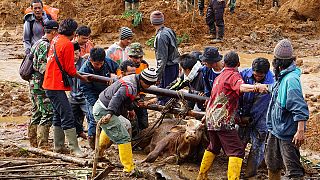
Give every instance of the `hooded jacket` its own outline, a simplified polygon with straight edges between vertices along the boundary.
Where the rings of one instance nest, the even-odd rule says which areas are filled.
[[[42,21],[37,20],[35,17],[34,13],[32,12],[29,13],[24,16],[24,23],[23,36],[23,40],[25,52],[27,54],[29,53],[31,48],[35,42],[36,42],[45,34],[44,31],[44,23],[47,21],[52,19],[51,16],[48,15],[43,11]],[[31,30],[31,25],[33,22],[32,33]]]
[[[270,103],[268,108],[267,117],[267,126],[268,130],[275,136],[280,139],[285,140],[289,140],[291,141],[293,137],[297,130],[298,125],[298,121],[307,121],[309,118],[309,114],[308,107],[303,97],[300,79],[301,71],[295,64],[291,64],[287,69],[281,71],[277,80],[272,87],[272,94]]]
[[[107,88],[102,92],[100,93],[99,98],[99,99],[107,109],[108,113],[113,115],[113,114],[117,116],[122,115],[126,117],[126,115],[128,110],[133,110],[133,104],[132,104],[135,98],[140,91],[139,79],[139,75],[134,74],[123,77],[119,80],[115,82]]]

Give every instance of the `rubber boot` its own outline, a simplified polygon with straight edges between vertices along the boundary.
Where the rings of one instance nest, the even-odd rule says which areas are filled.
[[[49,144],[48,143],[49,133],[51,125],[39,125],[37,131],[37,137],[38,147],[41,148],[47,148]]]
[[[120,144],[118,145],[119,153],[120,160],[122,164],[124,167],[123,171],[129,173],[134,170],[134,166],[133,159],[131,143],[130,142],[125,144]]]
[[[99,150],[99,159],[102,159],[103,157],[104,151],[112,145],[112,143],[110,139],[104,131],[102,130],[99,137],[99,148],[98,146]]]
[[[228,168],[227,177],[228,175],[228,180],[238,180],[240,179],[240,175],[242,163],[243,159],[242,158],[234,157],[229,157]]]
[[[208,171],[210,168],[212,164],[215,157],[215,153],[214,155],[212,152],[205,150],[202,160],[198,176],[197,175],[197,180],[207,180],[208,178]]]
[[[139,9],[139,2],[136,2],[132,3],[132,10],[138,11]]]
[[[90,147],[90,148],[94,150],[95,148],[95,135],[91,136],[88,136],[88,143]]]
[[[61,153],[65,154],[68,153],[66,147],[64,146],[65,142],[65,135],[63,129],[59,126],[53,126],[54,134],[54,152]]]
[[[37,126],[39,125],[31,125],[31,123],[28,127],[28,134],[30,145],[30,146],[35,147],[37,147],[38,146],[37,141]]]
[[[70,149],[71,149],[72,154],[73,154],[77,157],[78,157],[82,158],[87,156],[87,154],[82,152],[79,147],[78,143],[76,130],[75,128],[71,128],[71,129],[64,130],[65,135],[68,140]]]
[[[280,180],[281,178],[281,171],[274,171],[268,170],[268,179],[271,180]]]
[[[132,6],[131,3],[125,1],[125,11],[129,11],[132,10]]]

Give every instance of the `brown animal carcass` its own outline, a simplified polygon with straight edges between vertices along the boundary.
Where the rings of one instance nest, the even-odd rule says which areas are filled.
[[[208,143],[205,133],[205,129],[202,125],[200,121],[192,119],[193,120],[183,120],[187,124],[181,125],[176,125],[177,120],[165,120],[159,127],[155,129],[149,145],[147,148],[150,152],[147,156],[142,162],[154,162],[160,155],[168,160],[173,158],[177,164],[186,161],[201,161],[204,150]]]

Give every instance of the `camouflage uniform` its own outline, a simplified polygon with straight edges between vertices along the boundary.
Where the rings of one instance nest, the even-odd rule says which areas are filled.
[[[31,49],[31,51],[34,55],[33,63],[33,67],[35,71],[32,75],[32,77],[29,83],[30,83],[30,88],[32,107],[32,116],[30,124],[33,125],[51,125],[53,116],[53,108],[51,103],[49,99],[46,95],[44,89],[42,88],[42,84],[47,61],[47,53],[50,47],[50,44],[48,39],[44,37],[42,37]]]

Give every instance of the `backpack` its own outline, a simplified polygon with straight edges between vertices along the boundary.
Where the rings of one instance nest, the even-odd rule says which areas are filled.
[[[28,81],[31,79],[33,72],[34,74],[33,64],[33,60],[34,56],[33,53],[30,52],[29,54],[25,55],[25,56],[20,66],[19,71],[20,76],[23,80]]]
[[[20,66],[19,71],[20,76],[23,80],[28,81],[32,78],[32,75],[35,71],[33,67],[34,51],[29,51],[31,52],[26,55],[25,56]],[[38,49],[39,44],[40,46],[40,41],[43,39],[40,39],[37,44],[36,42],[35,45],[38,46],[34,49]],[[45,41],[49,43],[49,41],[47,40],[43,40]]]

